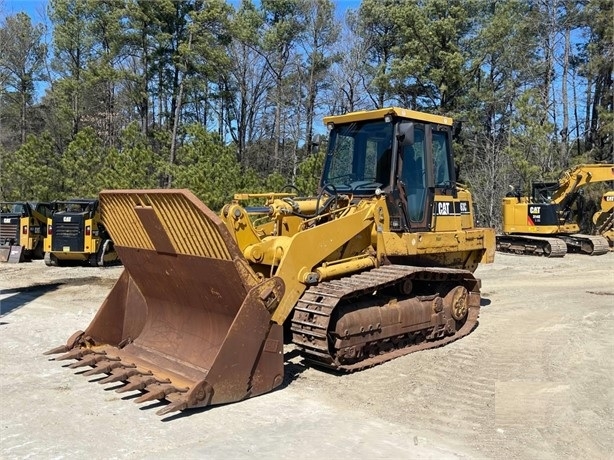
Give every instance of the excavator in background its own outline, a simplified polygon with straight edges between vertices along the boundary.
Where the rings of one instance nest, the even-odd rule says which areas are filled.
[[[563,172],[558,182],[532,183],[532,197],[518,195],[505,197],[502,204],[503,212],[503,233],[496,236],[497,250],[503,252],[551,257],[563,257],[568,251],[594,255],[600,255],[608,252],[608,242],[604,236],[581,234],[578,222],[579,212],[574,207],[583,187],[600,182],[614,181],[614,164],[582,164]]]
[[[46,233],[48,217],[51,213],[49,203],[40,202],[36,203],[18,201],[16,202],[0,202],[0,262],[12,262],[16,263],[33,259],[42,259],[44,255],[44,240]]]
[[[105,227],[101,222],[98,199],[73,199],[64,201],[53,201],[52,206],[52,215],[48,218],[47,233],[44,243],[45,252],[44,259],[47,266],[58,266],[69,263],[82,263],[95,267],[104,265],[118,260],[116,251]]]
[[[75,332],[66,343],[45,354],[65,353],[57,360],[72,359],[71,368],[87,368],[83,375],[103,374],[98,383],[121,383],[118,392],[141,391],[135,402],[167,400],[159,414],[244,400],[273,390],[282,383],[284,375],[283,339],[294,344],[308,363],[342,372],[357,371],[412,352],[445,345],[470,333],[476,326],[481,303],[480,282],[473,274],[479,263],[492,263],[495,252],[495,230],[475,227],[471,193],[456,183],[452,145],[453,119],[399,108],[390,108],[325,117],[329,139],[318,195],[306,197],[298,193],[239,194],[216,215],[188,190],[109,190],[100,192],[102,219],[126,268],[86,330]]]
[[[610,246],[610,250],[614,250],[614,191],[608,191],[602,195],[600,210],[595,213],[592,218],[595,229],[595,234],[600,235],[606,238]]]

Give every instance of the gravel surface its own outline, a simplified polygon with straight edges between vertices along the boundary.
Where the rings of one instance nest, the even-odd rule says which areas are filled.
[[[475,274],[482,279],[483,302],[478,327],[468,336],[445,347],[408,355],[362,372],[340,376],[306,366],[290,347],[286,351],[286,380],[281,389],[244,402],[162,418],[154,414],[161,404],[133,405],[134,394],[117,394],[111,386],[98,385],[42,355],[43,351],[63,343],[73,331],[85,328],[124,268],[47,267],[41,262],[0,265],[0,459],[44,458],[295,458],[299,459],[446,458],[573,458],[610,459],[614,450],[614,252],[598,257],[568,254],[562,260],[497,254],[495,264],[480,267]]]

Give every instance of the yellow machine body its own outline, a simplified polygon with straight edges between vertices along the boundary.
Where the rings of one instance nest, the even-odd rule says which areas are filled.
[[[593,222],[595,226],[595,234],[600,235],[607,239],[611,250],[614,249],[614,191],[608,191],[602,195],[600,205],[600,209],[593,216]]]
[[[137,401],[168,400],[159,414],[237,401],[273,390],[283,382],[283,341],[292,341],[307,361],[342,371],[356,371],[414,351],[440,346],[467,335],[476,326],[480,305],[480,281],[472,275],[479,263],[492,263],[495,251],[494,229],[474,227],[472,195],[455,181],[452,145],[453,122],[449,118],[394,108],[324,118],[330,134],[318,196],[285,193],[239,194],[216,215],[188,190],[108,190],[100,193],[101,218],[126,269],[89,326],[49,353],[67,353],[58,359],[77,359],[72,367],[91,366],[85,375],[107,374],[102,383],[123,382],[119,391],[142,391]],[[259,199],[259,206],[244,204]]]
[[[101,222],[98,199],[74,199],[70,200],[53,202],[51,214],[47,221],[47,234],[44,241],[45,257],[46,265],[55,266],[71,262],[85,263],[94,266],[100,266],[117,260],[117,256],[111,239]]]
[[[579,213],[574,206],[582,188],[595,184],[614,180],[614,164],[582,164],[564,172],[558,182],[533,184],[533,192],[531,197],[510,194],[503,199],[502,204],[503,225],[501,235],[497,235],[497,249],[506,252],[541,255],[552,257],[562,257],[569,250],[596,255],[607,253],[607,243],[603,237],[580,234]]]
[[[11,253],[18,256],[10,259],[17,262],[29,259],[42,259],[44,252],[44,239],[46,235],[47,217],[50,213],[50,203],[8,202],[1,202],[0,207],[0,262],[7,262]]]

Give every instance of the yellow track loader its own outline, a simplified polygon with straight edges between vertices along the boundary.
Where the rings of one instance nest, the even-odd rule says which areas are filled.
[[[46,235],[47,219],[51,212],[49,203],[9,202],[0,202],[0,262],[18,262],[31,259],[42,259],[44,255],[44,239]]]
[[[600,182],[614,181],[614,164],[583,164],[563,172],[558,182],[532,184],[532,197],[514,195],[503,198],[503,233],[497,236],[497,251],[551,257],[563,257],[569,251],[593,255],[600,255],[608,252],[608,243],[604,236],[581,234],[578,222],[580,213],[573,207],[583,187]]]
[[[100,192],[102,219],[126,268],[89,326],[71,336],[67,343],[46,353],[65,353],[56,359],[76,359],[69,367],[88,367],[84,375],[103,374],[100,383],[120,382],[119,391],[141,391],[137,402],[168,400],[158,414],[238,401],[273,390],[282,383],[284,374],[283,337],[298,348],[307,362],[342,372],[356,371],[416,351],[444,345],[469,333],[476,326],[480,305],[480,282],[472,274],[479,264],[494,261],[495,237],[493,229],[475,228],[471,194],[456,183],[452,146],[453,121],[449,118],[396,108],[325,117],[330,134],[318,196],[306,197],[291,193],[239,194],[216,215],[188,190],[112,190]]]

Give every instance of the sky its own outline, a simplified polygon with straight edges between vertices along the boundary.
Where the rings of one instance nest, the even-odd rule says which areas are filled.
[[[0,0],[0,19],[16,14],[20,12],[24,12],[28,14],[34,23],[43,22],[46,15],[45,11],[48,0]],[[338,12],[344,11],[349,8],[356,9],[360,4],[362,0],[334,0],[334,2],[337,6]],[[239,4],[241,0],[230,0],[230,3],[235,4]]]
[[[34,23],[41,22],[46,14],[45,11],[47,3],[47,0],[0,0],[0,16],[3,20],[7,16],[11,16],[23,11],[29,15]]]

